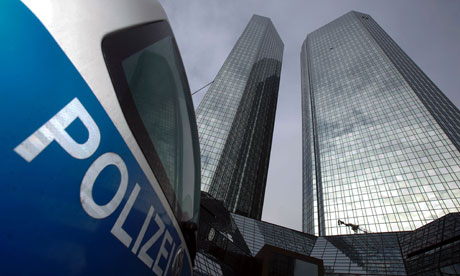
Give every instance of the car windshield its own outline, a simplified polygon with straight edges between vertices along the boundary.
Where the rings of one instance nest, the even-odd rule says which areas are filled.
[[[166,36],[147,47],[127,57],[121,61],[123,70],[138,113],[159,158],[168,180],[182,211],[180,220],[185,221],[191,220],[196,221],[199,207],[199,182],[195,185],[197,176],[200,172],[194,158],[194,151],[189,114],[187,108],[186,96],[189,92],[185,77],[178,67],[178,54],[170,36]]]

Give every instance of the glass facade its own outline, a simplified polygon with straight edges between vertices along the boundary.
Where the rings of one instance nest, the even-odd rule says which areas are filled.
[[[370,16],[356,12],[350,12],[308,35],[301,50],[303,123],[303,231],[319,235],[333,235],[350,233],[351,229],[338,226],[338,220],[359,225],[371,232],[408,231],[413,230],[450,212],[458,212],[460,208],[460,163],[459,142],[460,112],[377,24]]]
[[[253,264],[251,260],[252,256],[248,247],[229,211],[224,207],[223,202],[215,199],[205,192],[201,192],[199,227],[197,242],[197,258],[195,261],[195,274],[200,275],[223,275],[243,275],[250,271]]]
[[[276,108],[283,50],[284,46],[270,19],[265,17],[254,15],[243,32],[197,109],[197,122],[200,139],[202,162],[202,190],[208,192],[216,198],[223,201],[225,205],[230,211],[257,219],[261,218],[269,160]]]
[[[343,235],[317,237],[269,223],[231,214],[253,256],[256,256],[265,245],[269,245],[300,254],[322,260],[325,275],[456,275],[460,274],[460,212],[449,214],[413,231]]]
[[[274,259],[278,261],[289,259],[285,264],[291,267],[293,272],[298,270],[307,269],[307,265],[300,262],[308,257],[314,246],[317,237],[305,233],[231,213],[224,207],[223,202],[215,199],[206,192],[202,192],[201,195],[199,228],[197,246],[197,256],[194,271],[196,275],[261,275],[260,259],[272,258],[269,248],[275,248],[280,250],[274,250],[284,256]],[[280,262],[270,269],[283,269]],[[296,275],[295,273],[287,274],[286,272],[282,275]],[[322,263],[318,259],[316,263]]]
[[[307,256],[309,256],[315,244],[317,237],[304,233],[266,222],[256,220],[235,214],[231,214],[248,247],[252,255],[256,256],[263,247],[266,244]]]
[[[319,237],[312,251],[310,256],[323,260],[325,273],[333,275],[344,274],[385,275],[406,275],[403,258],[401,254],[397,233],[381,233],[377,234],[360,234],[336,236]]]
[[[225,208],[222,202],[213,198],[208,193],[202,192],[197,250],[194,272],[198,275],[356,275],[460,275],[460,213],[451,213],[413,231],[326,236],[319,237],[280,226],[231,213]]]
[[[403,233],[400,238],[401,251],[405,258],[405,263],[408,276],[409,275],[460,275],[460,213],[451,213],[435,221],[412,232]]]
[[[243,216],[230,213],[221,202],[202,192],[200,212],[200,226],[197,247],[198,251],[194,270],[197,275],[354,275],[460,275],[460,213],[451,213],[413,231],[326,236],[319,237]]]

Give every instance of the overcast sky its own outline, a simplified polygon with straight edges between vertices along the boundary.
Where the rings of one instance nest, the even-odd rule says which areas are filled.
[[[160,0],[168,16],[178,43],[192,92],[213,80],[252,15],[257,14],[271,18],[285,45],[275,126],[262,220],[301,231],[301,201],[302,181],[300,79],[300,47],[307,34],[352,10],[370,14],[442,91],[459,107],[460,101],[460,0],[391,0],[379,1],[357,0],[195,0]],[[205,93],[204,90],[192,98],[196,107]]]

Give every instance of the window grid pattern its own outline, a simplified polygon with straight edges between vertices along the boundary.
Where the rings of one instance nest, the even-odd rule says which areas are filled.
[[[310,256],[323,260],[326,275],[346,274],[377,275],[406,275],[405,267],[403,258],[401,254],[397,233],[383,233],[381,234],[365,234],[338,236],[319,237],[312,251]]]
[[[401,232],[342,235],[318,237],[279,226],[234,214],[232,216],[236,224],[251,252],[252,256],[256,256],[262,247],[267,244],[322,260],[326,275],[448,275],[460,275],[460,212],[449,214],[413,231]],[[211,268],[217,261],[225,275],[226,263],[209,256],[202,262],[209,261]],[[240,262],[233,262],[230,266],[242,264]],[[217,275],[208,271],[208,275]]]
[[[219,263],[213,260],[214,259],[213,255],[208,257],[207,255],[200,252],[197,252],[195,258],[194,275],[209,275],[218,276],[223,275],[223,272]]]
[[[276,225],[242,216],[236,214],[232,214],[234,220],[240,232],[244,238],[253,256],[256,256],[262,247],[266,244],[278,247],[287,250],[308,256],[309,256],[315,244],[317,237],[304,233]]]
[[[253,17],[227,58],[212,84],[199,105],[196,112],[202,160],[202,190],[208,192],[213,175],[225,144],[236,113],[253,64],[257,57],[258,48],[264,33],[264,25],[261,18]]]
[[[282,56],[284,46],[277,32],[269,18],[254,15],[241,36],[197,109],[197,122],[201,148],[202,162],[202,190],[208,192],[217,199],[222,200],[227,208],[233,212],[260,219],[262,211],[272,138],[279,84]]]
[[[402,231],[412,230],[448,213],[460,211],[460,153],[405,79],[411,76],[403,76],[378,43],[359,20],[369,20],[361,14],[350,12],[307,36],[306,43],[309,72],[301,77],[310,77],[309,92],[312,99],[313,129],[318,142],[314,146],[316,158],[318,196],[324,206],[315,223],[325,224],[325,232],[320,234],[332,235],[351,233],[349,228],[337,226],[337,220],[341,220],[360,225],[373,232]],[[453,118],[449,123],[459,125]],[[394,43],[392,40],[379,43]],[[307,145],[313,141],[303,141]]]
[[[405,80],[412,88],[421,101],[447,135],[459,151],[460,149],[460,111],[439,89],[403,51],[379,25],[368,15],[355,12],[356,15],[395,66]]]
[[[315,235],[319,235],[318,224],[314,222],[318,220],[318,208],[316,174],[316,165],[315,158],[313,124],[311,98],[309,91],[310,81],[308,77],[301,77],[301,87],[302,91],[301,95],[302,99],[302,145],[303,170],[302,179],[302,226],[303,232]],[[302,46],[301,55],[301,76],[308,76],[308,68],[306,43],[304,42]]]
[[[406,270],[409,275],[439,275],[439,271],[445,275],[460,275],[460,213],[451,213],[441,218],[412,232],[403,233],[400,238],[401,251],[405,257]]]

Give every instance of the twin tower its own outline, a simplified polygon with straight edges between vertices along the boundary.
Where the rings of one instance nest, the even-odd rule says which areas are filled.
[[[303,232],[322,236],[327,235],[345,234],[347,229],[338,225],[339,220],[358,225],[372,232],[405,231],[413,230],[450,212],[460,212],[460,112],[369,15],[352,11],[308,35],[301,48],[300,62],[301,66],[303,184]],[[272,140],[284,45],[270,18],[254,15],[237,42],[196,111],[201,150],[202,190],[221,200],[230,212],[261,220]]]

